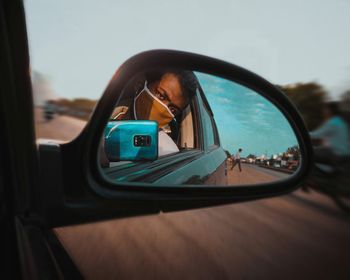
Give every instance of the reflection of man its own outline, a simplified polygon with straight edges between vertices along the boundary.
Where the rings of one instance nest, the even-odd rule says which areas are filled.
[[[190,102],[196,91],[198,83],[196,76],[191,71],[175,70],[166,70],[164,71],[154,71],[146,73],[141,85],[135,85],[136,96],[134,98],[131,106],[120,106],[115,109],[112,115],[112,119],[119,120],[125,119],[148,120],[158,121],[159,127],[159,156],[177,152],[180,151],[173,140],[165,131],[169,128],[169,124],[173,121],[175,122],[177,117],[181,114],[183,110]]]
[[[348,125],[344,119],[340,116],[340,112],[338,103],[334,102],[329,102],[325,107],[323,111],[325,121],[323,125],[316,130],[310,133],[311,138],[315,140],[319,139],[323,141],[322,146],[314,147],[314,158],[316,162],[325,163],[329,163],[335,160],[335,157],[350,156],[350,133]]]
[[[234,162],[231,168],[231,171],[238,163],[238,167],[240,172],[242,171],[241,166],[241,158],[240,154],[242,151],[241,147],[237,152],[235,158]]]

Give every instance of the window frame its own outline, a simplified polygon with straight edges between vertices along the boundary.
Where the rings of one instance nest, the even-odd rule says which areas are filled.
[[[205,124],[203,118],[201,118],[201,120],[203,135],[204,150],[209,151],[215,150],[216,149],[220,147],[220,142],[216,124],[214,118],[213,113],[209,104],[205,96],[203,89],[199,85],[199,91],[198,89],[200,99],[202,100],[198,101],[200,108],[201,112],[208,114],[210,121],[210,126],[212,130],[213,134],[213,136],[214,144],[210,145],[207,144],[205,139],[206,139],[204,134],[206,133],[205,129],[206,123]]]

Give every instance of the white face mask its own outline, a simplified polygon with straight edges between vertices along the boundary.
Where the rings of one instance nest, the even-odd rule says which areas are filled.
[[[147,82],[146,81],[143,90],[138,94],[134,100],[134,111],[135,119],[150,120],[157,121],[161,128],[167,125],[174,117],[173,113],[170,110],[165,104],[154,95],[151,92],[147,86]]]

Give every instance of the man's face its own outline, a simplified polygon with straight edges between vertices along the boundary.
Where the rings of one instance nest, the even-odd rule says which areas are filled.
[[[182,112],[182,111],[188,102],[187,98],[183,94],[179,80],[175,74],[167,73],[162,76],[161,81],[150,84],[149,88],[153,94],[165,104],[175,116]]]

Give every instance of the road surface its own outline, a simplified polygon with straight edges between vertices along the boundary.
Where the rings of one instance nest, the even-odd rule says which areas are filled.
[[[313,192],[307,193],[297,191],[291,194],[280,197],[250,202],[210,208],[101,222],[55,229],[56,234],[86,279],[350,279],[350,218],[335,207],[328,197]],[[67,130],[61,127],[69,128],[71,121],[77,130],[77,120],[59,117],[50,123],[38,123],[37,134],[46,138],[64,133],[67,141]],[[74,130],[73,137],[79,133]]]
[[[281,172],[265,168],[252,164],[248,164],[242,163],[242,172],[239,172],[237,164],[231,171],[230,164],[228,167],[228,183],[231,185],[259,184],[273,182],[288,178],[291,174]]]
[[[85,121],[70,117],[66,116],[59,116],[55,115],[54,119],[50,121],[44,120],[42,110],[36,107],[35,112],[36,134],[37,138],[51,138],[58,139],[65,142],[72,140],[77,137],[85,125],[86,123]]]

